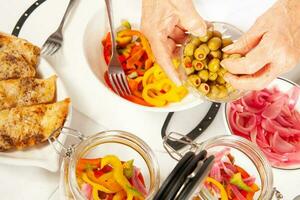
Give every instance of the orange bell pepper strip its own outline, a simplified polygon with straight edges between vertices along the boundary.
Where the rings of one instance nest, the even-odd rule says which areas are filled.
[[[151,107],[152,107],[154,106],[148,103],[142,99],[133,95],[128,95],[123,97],[129,101],[136,103],[140,105]]]
[[[135,68],[135,65],[140,59],[143,55],[145,51],[144,49],[141,49],[139,50],[132,55],[127,61],[127,64],[129,68]]]
[[[237,171],[241,173],[242,178],[247,178],[251,176],[242,168],[236,165],[235,166],[237,170]]]
[[[91,168],[95,168],[100,167],[100,160],[102,159],[97,158],[99,159],[87,159],[81,158],[77,163],[76,169],[77,173],[81,174],[81,173],[87,169],[87,167]]]
[[[248,200],[253,200],[254,198],[255,193],[261,189],[254,183],[254,184],[250,186],[253,192],[251,192],[247,193],[246,198]]]

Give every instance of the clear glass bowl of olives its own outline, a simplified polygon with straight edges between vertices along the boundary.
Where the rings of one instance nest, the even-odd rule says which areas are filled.
[[[208,31],[206,36],[202,37],[196,37],[191,34],[182,49],[182,60],[181,65],[184,70],[187,77],[184,84],[196,94],[206,98],[210,101],[217,102],[227,102],[235,100],[244,95],[246,91],[237,90],[224,80],[224,75],[228,72],[219,64],[223,59],[230,58],[239,58],[242,56],[238,54],[229,55],[221,51],[223,48],[231,44],[242,35],[242,31],[235,27],[229,24],[221,22],[212,22],[212,27]]]

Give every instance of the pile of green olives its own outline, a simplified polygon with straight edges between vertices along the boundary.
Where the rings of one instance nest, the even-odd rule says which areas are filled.
[[[220,64],[221,60],[228,58],[238,58],[242,56],[238,54],[229,55],[221,51],[223,48],[233,43],[233,41],[229,38],[223,38],[221,33],[218,31],[211,31],[209,30],[206,36],[202,37],[197,37],[191,36],[184,48],[183,57],[183,66],[188,77],[188,82],[192,85],[197,88],[199,92],[211,99],[223,99],[227,97],[229,93],[234,91],[234,88],[228,83],[224,80],[224,76],[227,71]]]

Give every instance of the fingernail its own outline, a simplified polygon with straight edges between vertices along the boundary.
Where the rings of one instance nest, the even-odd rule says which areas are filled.
[[[223,48],[222,51],[227,52],[225,51],[229,51],[233,49],[233,44],[232,44],[230,45],[229,45]]]
[[[193,35],[201,37],[206,35],[206,30],[200,29],[195,30],[191,31],[191,32]]]

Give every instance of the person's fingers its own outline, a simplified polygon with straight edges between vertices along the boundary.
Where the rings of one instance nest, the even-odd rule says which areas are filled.
[[[251,30],[246,33],[234,43],[222,49],[225,53],[229,54],[233,54],[236,53],[244,55],[246,54],[259,44],[264,34],[265,33],[256,32]]]
[[[231,74],[230,73],[226,73],[224,79],[231,84],[234,88],[244,90],[260,90],[264,88],[275,78],[276,78],[276,69],[272,65],[268,64],[263,69],[256,73],[251,75],[244,75],[240,76]]]
[[[207,25],[205,21],[198,13],[192,1],[188,1],[187,3],[184,3],[179,6],[177,6],[178,10],[179,13],[178,13],[180,21],[180,24],[192,34],[198,36],[202,36],[206,35],[207,29]]]
[[[221,62],[221,65],[231,73],[234,74],[253,74],[255,73],[261,69],[267,64],[271,62],[270,55],[267,54],[269,50],[265,43],[262,42],[261,44],[257,46],[244,57],[237,59],[226,59]]]
[[[160,65],[170,79],[178,85],[181,85],[181,81],[179,75],[179,74],[175,68],[174,67],[172,61],[172,55],[175,49],[176,48],[174,44],[175,44],[173,40],[169,38],[166,39],[157,37],[150,41],[151,43],[152,50],[156,58],[157,63]]]
[[[169,37],[175,41],[175,43],[179,44],[183,44],[187,38],[187,35],[184,30],[180,28],[180,27],[176,25],[173,30],[169,35]]]

